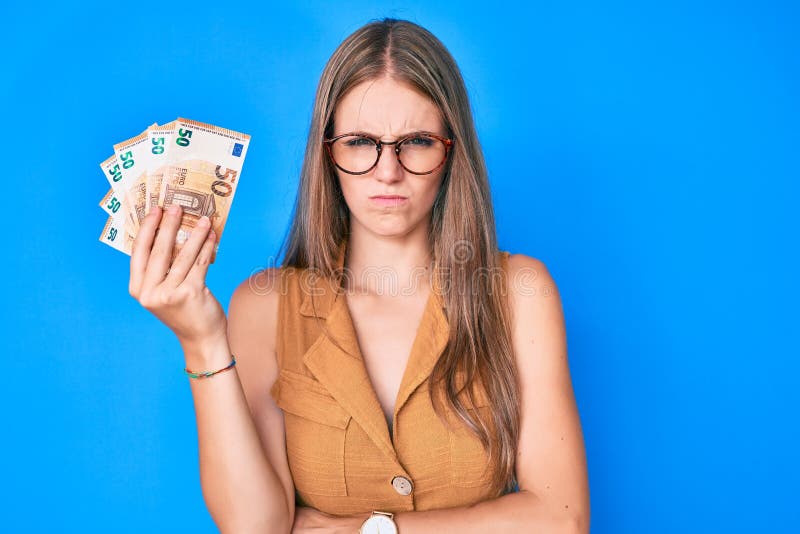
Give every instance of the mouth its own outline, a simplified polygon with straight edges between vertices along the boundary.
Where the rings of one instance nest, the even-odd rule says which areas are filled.
[[[384,207],[390,207],[399,206],[407,202],[408,198],[400,195],[379,195],[375,196],[371,196],[370,200],[373,204]]]

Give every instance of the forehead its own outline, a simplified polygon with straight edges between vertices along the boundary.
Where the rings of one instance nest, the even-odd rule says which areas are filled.
[[[363,82],[352,89],[339,101],[334,113],[334,135],[351,131],[362,131],[381,136],[394,136],[413,131],[424,130],[444,134],[439,109],[429,98],[407,84],[387,77]]]

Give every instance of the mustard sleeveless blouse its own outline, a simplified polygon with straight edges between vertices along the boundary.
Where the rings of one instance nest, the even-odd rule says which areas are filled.
[[[455,427],[450,431],[436,416],[430,400],[426,380],[448,341],[449,331],[442,296],[434,283],[419,326],[399,389],[392,421],[392,434],[364,365],[344,293],[329,280],[310,276],[308,270],[282,266],[280,270],[280,284],[277,350],[279,376],[269,393],[284,413],[286,450],[299,506],[310,506],[332,515],[353,515],[377,510],[395,512],[466,506],[491,498],[488,485],[493,472],[481,444],[444,404],[447,418]],[[480,387],[475,409],[488,416],[488,398]],[[340,248],[337,267],[343,267],[346,242]],[[509,252],[499,251],[504,271]]]

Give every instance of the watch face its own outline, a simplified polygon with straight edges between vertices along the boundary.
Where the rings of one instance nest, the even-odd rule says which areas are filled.
[[[397,534],[396,524],[389,517],[381,515],[374,515],[367,520],[361,530],[362,534]]]

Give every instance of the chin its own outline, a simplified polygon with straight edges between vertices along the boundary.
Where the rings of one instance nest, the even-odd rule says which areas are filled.
[[[370,228],[370,231],[375,234],[385,237],[396,237],[405,235],[410,232],[410,227],[405,225],[401,226],[397,225],[398,226],[392,226],[379,226]]]
[[[357,218],[357,224],[372,234],[387,237],[401,236],[407,234],[413,227],[405,221],[387,221],[375,220],[375,218],[370,217],[366,219]]]
[[[410,233],[419,225],[424,223],[424,216],[421,218],[411,218],[412,213],[389,213],[380,210],[376,211],[370,206],[357,213],[350,211],[351,230],[353,225],[357,225],[374,235],[386,237],[393,237],[404,236]]]

